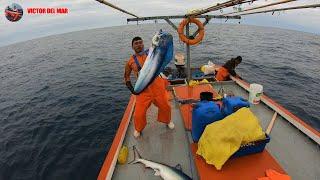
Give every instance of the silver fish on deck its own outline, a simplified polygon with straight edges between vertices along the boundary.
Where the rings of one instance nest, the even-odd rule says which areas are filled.
[[[173,56],[173,38],[171,34],[164,32],[161,30],[153,37],[152,41],[152,45],[149,49],[149,52],[146,60],[141,70],[140,70],[138,78],[134,88],[135,93],[141,93],[164,69],[168,63],[172,60]]]
[[[141,163],[145,165],[146,168],[150,168],[154,170],[155,172],[154,176],[160,176],[162,179],[167,180],[193,180],[190,177],[177,168],[164,164],[155,162],[141,158],[140,154],[138,152],[135,147],[136,146],[133,146],[134,154],[134,160],[128,164],[130,164]],[[138,157],[137,160],[135,157],[137,153]]]

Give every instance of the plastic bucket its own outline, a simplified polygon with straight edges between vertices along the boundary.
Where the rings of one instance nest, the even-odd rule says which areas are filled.
[[[250,84],[249,93],[249,102],[253,104],[259,104],[260,102],[261,96],[263,92],[263,86],[259,84]]]

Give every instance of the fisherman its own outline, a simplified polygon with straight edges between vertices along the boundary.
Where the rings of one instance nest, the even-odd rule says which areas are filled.
[[[183,54],[178,52],[175,56],[175,62],[174,62],[176,69],[174,69],[170,67],[166,67],[162,73],[162,77],[163,75],[165,79],[175,79],[186,78],[185,61],[184,56]]]
[[[155,78],[153,82],[143,91],[139,95],[135,92],[130,79],[131,71],[133,71],[137,78],[139,72],[143,66],[147,58],[148,50],[145,52],[144,47],[143,41],[141,37],[134,37],[132,40],[132,49],[134,50],[135,54],[131,56],[125,66],[124,80],[126,85],[132,94],[136,95],[136,101],[134,115],[134,128],[135,126],[134,135],[135,139],[140,136],[142,131],[145,127],[147,123],[146,118],[146,114],[147,110],[153,102],[158,108],[158,121],[166,124],[170,129],[174,129],[174,124],[171,120],[171,108],[169,104],[164,80],[160,77]]]
[[[185,67],[185,59],[183,54],[181,53],[176,53],[175,58],[175,63],[174,61],[177,70],[178,71],[174,72],[174,77],[177,78],[186,78]]]
[[[230,75],[234,76],[240,79],[243,79],[235,72],[235,68],[242,62],[242,57],[240,56],[235,57],[237,58],[233,58],[225,63],[223,66],[219,68],[216,74],[216,80],[219,81],[225,81],[230,80]]]

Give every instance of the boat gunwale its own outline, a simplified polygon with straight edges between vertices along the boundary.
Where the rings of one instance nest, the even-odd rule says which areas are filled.
[[[320,132],[315,129],[298,117],[282,106],[266,95],[263,94],[261,97],[261,101],[276,112],[295,127],[302,132],[320,146]],[[231,78],[234,82],[247,91],[249,91],[249,83],[245,81],[235,77],[231,76]]]
[[[130,99],[123,116],[114,138],[111,146],[101,168],[97,179],[100,180],[111,179],[116,165],[117,159],[120,149],[122,145],[129,125],[133,112],[135,105],[135,103],[136,99],[134,95],[131,95]]]

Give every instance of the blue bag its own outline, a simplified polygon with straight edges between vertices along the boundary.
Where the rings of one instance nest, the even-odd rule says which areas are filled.
[[[194,141],[194,142],[198,142],[206,126],[207,125],[211,123],[222,119],[225,117],[221,112],[219,105],[218,105],[212,101],[210,101],[204,100],[197,103],[194,107],[192,113],[192,137]]]
[[[229,96],[227,97],[222,99],[223,105],[222,109],[222,113],[226,116],[227,116],[235,112],[239,109],[243,107],[250,107],[250,103],[245,99],[239,96]]]

